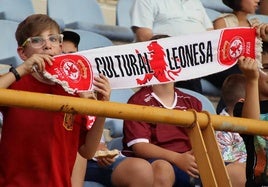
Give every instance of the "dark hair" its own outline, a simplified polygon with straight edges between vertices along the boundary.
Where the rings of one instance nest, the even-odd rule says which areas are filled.
[[[33,36],[37,36],[41,34],[44,30],[49,29],[56,29],[60,34],[60,28],[56,21],[44,14],[34,14],[29,16],[21,22],[18,26],[15,34],[18,45],[19,46],[21,46],[26,39]]]
[[[222,0],[225,5],[229,7],[235,11],[237,11],[241,10],[242,6],[241,8],[241,1],[243,0]]]
[[[74,44],[77,49],[80,41],[80,37],[79,34],[75,33],[77,32],[69,31],[69,30],[67,31],[63,31],[62,34],[64,35],[63,40],[64,41],[69,41],[73,43],[74,43]]]

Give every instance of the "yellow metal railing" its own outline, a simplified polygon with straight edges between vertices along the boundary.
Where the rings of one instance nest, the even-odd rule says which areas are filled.
[[[210,114],[207,112],[201,112],[199,113],[193,110],[186,111],[172,110],[155,107],[109,102],[79,98],[29,92],[4,89],[0,89],[0,105],[7,106],[12,106],[37,109],[53,111],[58,111],[70,113],[76,113],[114,118],[151,122],[169,123],[168,124],[181,126],[187,128],[200,173],[202,183],[204,187],[232,187],[222,159],[214,134],[214,130],[222,130],[247,134],[268,135],[268,122],[243,118],[231,117]]]

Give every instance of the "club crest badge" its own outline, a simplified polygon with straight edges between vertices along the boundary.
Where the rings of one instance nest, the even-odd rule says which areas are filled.
[[[91,65],[88,61],[89,60],[81,55],[73,54],[66,54],[68,55],[63,55],[55,57],[55,61],[54,61],[52,66],[46,66],[46,71],[44,75],[49,79],[60,84],[67,92],[73,94],[77,92],[81,92],[90,90],[92,88],[93,72]]]
[[[227,65],[229,66],[234,64],[240,56],[253,57],[255,57],[255,40],[252,41],[251,38],[255,35],[255,31],[246,29],[245,28],[244,32],[247,32],[248,37],[249,38],[245,37],[245,33],[243,33],[243,37],[239,35],[243,32],[243,30],[239,30],[227,29],[225,30],[224,30],[220,39],[218,53],[218,58],[219,62],[223,65]]]

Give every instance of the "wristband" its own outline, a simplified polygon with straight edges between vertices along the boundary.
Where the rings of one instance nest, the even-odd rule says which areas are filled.
[[[13,73],[16,79],[16,81],[20,80],[21,78],[19,74],[15,68],[13,67],[12,66],[9,70],[9,72]]]

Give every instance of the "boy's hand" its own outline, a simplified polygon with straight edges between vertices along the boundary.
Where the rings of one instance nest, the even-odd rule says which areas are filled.
[[[238,60],[238,65],[240,69],[248,80],[258,80],[259,76],[259,72],[258,65],[255,60],[249,57],[247,57],[241,56]]]
[[[113,157],[114,158],[106,157],[102,157],[104,158],[99,158],[98,157],[97,162],[100,167],[106,167],[110,166],[114,161],[115,163],[115,158]]]
[[[263,23],[261,24],[260,24],[256,26],[255,27],[257,32],[257,36],[261,38],[262,38],[263,41],[267,41],[268,43],[268,24],[264,23]]]
[[[109,101],[110,99],[111,89],[109,81],[107,77],[106,77],[102,74],[100,74],[99,77],[94,77],[94,81],[93,83],[95,87],[95,91],[97,92],[97,98],[98,100]]]
[[[115,161],[115,157],[119,154],[119,151],[117,149],[111,150],[106,149],[104,150],[100,150],[96,151],[96,154],[95,152],[94,158],[96,158],[99,166],[104,167],[106,167],[110,165]]]
[[[174,160],[174,164],[182,170],[186,172],[186,173],[192,177],[197,178],[199,178],[199,173],[197,165],[195,158],[193,154],[193,151],[187,151],[189,152],[181,153],[179,157],[178,157]]]
[[[20,65],[20,68],[22,68],[24,72],[21,73],[25,74],[30,73],[34,71],[36,71],[41,72],[45,70],[46,61],[49,65],[52,65],[53,63],[53,57],[49,56],[51,55],[41,54],[33,54],[31,57],[24,61],[24,63]]]
[[[97,94],[93,91],[88,91],[86,92],[80,92],[79,95],[80,97],[85,98],[97,100],[96,95]]]

